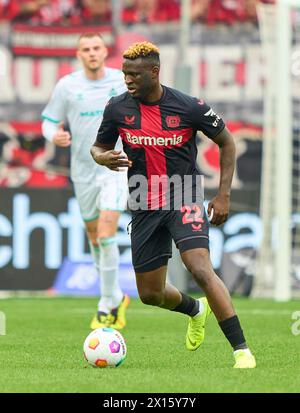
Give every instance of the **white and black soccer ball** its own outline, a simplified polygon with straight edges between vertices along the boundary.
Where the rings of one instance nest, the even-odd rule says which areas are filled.
[[[98,328],[90,333],[85,340],[83,347],[84,356],[88,363],[95,367],[101,367],[99,368],[110,367],[117,367],[123,363],[125,359],[127,350],[125,341],[123,337],[120,332],[112,328]]]

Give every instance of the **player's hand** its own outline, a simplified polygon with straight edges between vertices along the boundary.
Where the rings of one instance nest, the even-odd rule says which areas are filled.
[[[94,160],[99,164],[103,166],[105,166],[114,171],[120,171],[123,169],[121,168],[131,167],[132,163],[122,151],[110,150],[105,152],[96,155],[96,157],[94,154]]]
[[[230,196],[228,195],[223,194],[219,194],[213,198],[209,203],[207,213],[208,211],[208,216],[211,216],[210,223],[214,225],[218,226],[224,223],[228,219],[230,204]]]
[[[65,122],[61,121],[58,126],[58,129],[56,133],[53,137],[53,143],[58,146],[63,147],[67,147],[71,145],[71,137],[70,133],[64,130],[64,123]]]

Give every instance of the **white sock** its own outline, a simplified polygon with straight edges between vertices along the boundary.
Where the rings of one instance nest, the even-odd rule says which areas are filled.
[[[101,298],[98,304],[98,311],[102,311],[107,313],[111,311],[110,310],[118,305],[122,299],[123,295],[119,285],[118,278],[119,256],[119,251],[118,246],[114,237],[110,238],[104,238],[98,239],[100,250],[100,266],[99,264],[100,272]]]
[[[123,299],[124,295],[121,289],[120,289],[118,281],[114,289],[114,294],[111,300],[111,308],[115,308],[119,306]]]
[[[202,301],[201,300],[201,299],[196,300],[199,302],[199,312],[192,318],[199,316],[203,314],[204,310],[204,305]]]
[[[103,312],[107,314],[110,313],[111,305],[110,306],[111,298],[109,297],[101,296],[99,301],[98,304],[98,310],[99,312]]]

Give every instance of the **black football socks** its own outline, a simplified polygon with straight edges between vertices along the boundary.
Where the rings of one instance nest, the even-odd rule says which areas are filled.
[[[248,347],[237,315],[235,315],[218,323],[225,336],[231,345],[234,351],[242,349],[247,349]],[[183,313],[192,317],[199,313],[199,301],[181,292],[182,300],[180,304],[171,311]]]
[[[219,325],[228,341],[229,341],[234,351],[242,349],[247,349],[248,347],[238,318],[236,314],[234,316],[219,322]]]
[[[181,292],[180,292],[182,296],[182,300],[180,304],[171,311],[173,311],[182,313],[188,315],[192,317],[199,313],[199,301]]]

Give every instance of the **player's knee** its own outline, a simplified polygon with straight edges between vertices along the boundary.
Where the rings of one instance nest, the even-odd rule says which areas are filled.
[[[104,238],[102,239],[114,237],[116,234],[118,225],[118,221],[119,213],[116,215],[110,211],[104,211],[110,213],[103,215],[104,213],[102,212],[99,220],[98,227],[98,238]]]
[[[195,280],[200,286],[205,288],[212,280],[215,275],[210,261],[208,251],[204,250],[200,252],[198,250],[196,253],[184,256],[184,261],[185,265],[188,270],[193,276]]]
[[[194,262],[187,266],[187,269],[190,271],[193,276],[195,280],[200,286],[204,288],[209,284],[212,279],[213,275],[212,271],[210,267],[205,260],[200,259],[195,262]]]
[[[98,236],[97,234],[98,239],[105,239],[115,237],[116,233],[116,229],[114,228],[104,228],[99,231],[98,232]]]
[[[163,295],[161,292],[151,291],[148,290],[148,291],[139,292],[139,295],[142,302],[147,305],[158,306],[160,306],[163,300]]]

